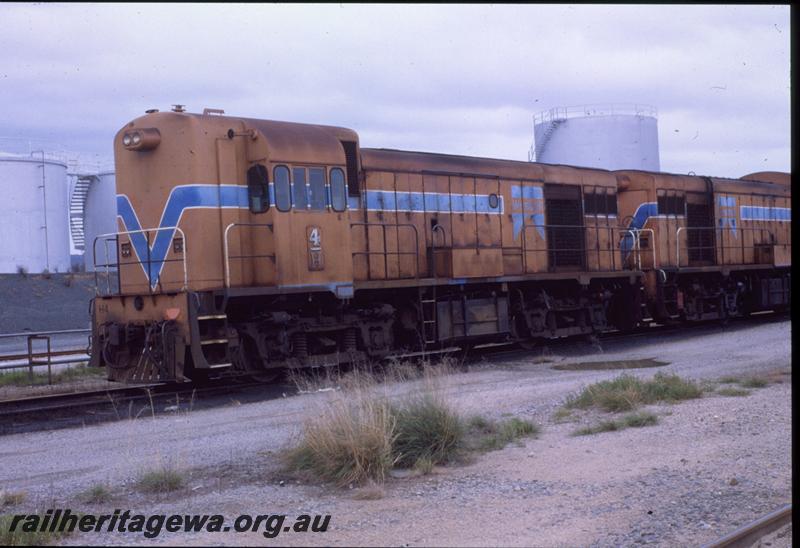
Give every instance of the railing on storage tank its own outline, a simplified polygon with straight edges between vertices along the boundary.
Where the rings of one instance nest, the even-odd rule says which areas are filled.
[[[367,280],[380,279],[388,279],[389,265],[389,256],[398,257],[398,279],[419,278],[419,240],[417,227],[413,224],[399,223],[381,223],[355,222],[350,224],[350,228],[360,226],[364,226],[365,243],[366,251],[352,251],[352,260],[359,256],[365,256],[367,260]],[[414,246],[414,251],[401,251],[400,241],[404,241],[400,236],[400,228],[409,229],[413,232]],[[371,256],[382,256],[384,265],[384,273],[383,277],[375,278],[371,274],[370,261]],[[369,232],[370,228],[381,228],[381,232],[382,250],[369,250],[370,237]],[[403,276],[400,267],[400,263],[399,258],[402,256],[414,256],[414,271],[413,275]],[[392,228],[397,229],[397,251],[388,251],[387,228]]]
[[[573,118],[583,117],[617,115],[631,115],[640,116],[657,117],[658,113],[657,108],[651,105],[631,103],[609,103],[605,104],[592,104],[575,106],[557,107],[534,114],[534,124],[539,124],[556,120],[565,120]]]
[[[656,269],[658,265],[657,254],[653,229],[636,229],[608,226],[562,225],[529,224],[523,226],[522,251],[524,272],[530,272],[527,254],[543,254],[543,260],[534,261],[548,269],[567,267],[592,271],[642,270],[642,257],[648,250],[652,264],[645,267]],[[554,247],[550,245],[557,231],[573,231],[577,245],[564,247]],[[543,244],[539,247],[533,248],[529,245],[528,234],[530,229],[536,229]],[[586,231],[595,233],[595,246],[587,246],[586,238]],[[649,246],[643,249],[641,242],[643,233],[649,233]],[[600,243],[601,233],[607,236],[605,245]],[[563,261],[565,254],[569,257],[578,259]],[[595,258],[596,262],[589,264],[591,258]],[[559,265],[559,256],[562,260]]]
[[[736,264],[771,264],[771,260],[758,251],[759,246],[770,247],[778,244],[772,231],[766,228],[748,227],[737,227],[735,232],[742,232],[737,236],[731,227],[679,227],[676,232],[676,256],[678,268],[691,267],[693,261],[709,261],[713,264],[726,264],[726,249],[728,254],[727,259],[735,255]],[[688,245],[689,237],[692,233],[698,236],[711,236],[710,244]],[[734,245],[721,245],[725,240],[722,236],[727,233],[728,241],[737,240]],[[687,245],[681,247],[681,235],[684,231],[687,236]],[[751,234],[749,243],[745,242],[745,233]],[[695,256],[700,255],[700,258],[692,259],[693,251]],[[760,241],[756,242],[756,233],[758,233]],[[684,256],[685,262],[682,258],[682,253],[685,249]],[[751,255],[750,261],[746,258]],[[711,259],[705,259],[708,255]]]
[[[150,278],[152,271],[152,264],[161,265],[158,270],[156,286],[161,286],[161,271],[165,263],[180,262],[183,270],[183,285],[179,291],[185,291],[188,287],[188,271],[186,261],[188,251],[187,240],[183,231],[176,226],[117,232],[99,235],[94,238],[92,245],[92,254],[95,279],[95,286],[97,295],[109,295],[114,294],[111,289],[111,268],[115,268],[117,277],[117,289],[116,294],[121,294],[122,278],[122,267],[134,265],[146,266],[145,271],[149,293],[154,293],[154,285]],[[173,231],[169,241],[163,259],[152,259],[151,233],[156,233],[156,238],[161,231]],[[130,235],[143,234],[145,239],[147,251],[145,258],[139,257]],[[122,252],[120,244],[120,236],[127,236],[131,247],[129,255],[135,260],[127,261],[122,261]],[[104,242],[105,258],[105,263],[98,263],[96,244],[101,238]],[[105,269],[107,293],[102,293],[98,279],[99,269]],[[115,263],[109,256],[109,249],[108,245],[113,240],[115,247],[116,259]],[[181,240],[180,250],[175,249],[175,233],[179,233]],[[181,254],[180,258],[167,258],[171,249]]]
[[[232,229],[243,226],[252,227],[261,227],[266,228],[273,234],[273,224],[269,223],[231,223],[225,227],[223,244],[224,246],[224,277],[225,287],[229,288],[231,283],[230,268],[230,259],[240,260],[264,258],[271,260],[276,265],[276,256],[274,252],[270,254],[251,254],[230,256],[229,234]]]

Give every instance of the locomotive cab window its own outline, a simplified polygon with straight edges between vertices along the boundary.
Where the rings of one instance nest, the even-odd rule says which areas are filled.
[[[330,174],[330,200],[333,210],[339,212],[344,211],[346,207],[346,189],[344,172],[339,168],[332,168]]]
[[[308,169],[309,177],[309,198],[311,209],[321,211],[326,208],[325,175],[325,169],[320,167],[312,167]]]
[[[291,210],[291,189],[289,173],[289,169],[285,166],[275,166],[274,171],[275,201],[276,206],[279,211],[285,212]]]
[[[309,204],[308,200],[306,184],[306,168],[294,167],[292,171],[293,204],[296,209],[307,209]]]
[[[267,168],[261,164],[256,164],[249,168],[247,172],[247,179],[249,210],[253,213],[262,213],[267,211],[270,205]]]

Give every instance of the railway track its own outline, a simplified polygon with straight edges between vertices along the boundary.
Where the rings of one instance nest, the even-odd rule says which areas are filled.
[[[286,381],[270,384],[232,379],[225,379],[212,386],[189,383],[125,386],[99,390],[46,395],[0,401],[0,435],[15,433],[68,427],[188,409],[208,408],[229,403],[234,399],[238,401],[261,401],[297,392],[293,383]],[[512,342],[473,348],[468,354],[460,353],[463,366],[468,366],[490,358],[495,361],[512,360],[548,353],[553,350],[563,351],[575,349],[580,353],[593,346],[601,348],[606,344],[622,344],[643,339],[667,339],[673,336],[696,337],[752,324],[786,320],[787,314],[773,314],[767,317],[740,319],[727,325],[712,323],[701,324],[688,331],[682,325],[657,325],[630,332],[609,332],[596,339],[584,339],[569,338],[553,340],[539,347],[521,348]],[[430,357],[455,353],[451,349],[426,354]]]
[[[749,548],[768,535],[778,530],[792,522],[792,504],[788,504],[750,523],[743,526],[711,543],[704,545],[703,548]]]
[[[234,397],[238,400],[256,400],[273,395],[278,390],[280,396],[287,388],[282,385],[265,386],[259,383],[232,382],[214,386],[197,386],[191,383],[179,384],[152,384],[48,395],[0,401],[0,435],[63,428],[172,412],[217,406],[229,403]]]

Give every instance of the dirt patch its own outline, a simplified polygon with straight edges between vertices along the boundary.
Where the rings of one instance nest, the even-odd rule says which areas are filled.
[[[21,398],[94,390],[99,390],[109,388],[118,388],[121,384],[109,382],[105,379],[103,370],[97,370],[97,376],[89,376],[51,385],[39,385],[17,386],[12,385],[0,386],[0,401]]]
[[[552,368],[556,370],[580,371],[591,370],[613,370],[632,369],[660,367],[669,365],[669,362],[657,360],[652,358],[647,358],[643,359],[605,361],[585,362],[571,363],[555,365]]]

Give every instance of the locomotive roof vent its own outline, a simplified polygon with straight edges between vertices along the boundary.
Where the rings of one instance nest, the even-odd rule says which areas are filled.
[[[172,107],[172,111],[175,112],[180,113],[185,112],[185,105],[179,104],[173,104]]]
[[[144,112],[147,114],[150,114],[159,112],[159,109],[158,109],[152,108],[154,109],[148,109]]]

